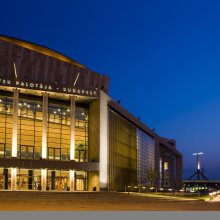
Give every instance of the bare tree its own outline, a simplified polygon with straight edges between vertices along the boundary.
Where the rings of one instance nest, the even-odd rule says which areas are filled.
[[[150,188],[151,187],[155,186],[155,182],[157,178],[157,174],[155,170],[151,167],[147,170],[146,175],[146,182],[149,183]]]

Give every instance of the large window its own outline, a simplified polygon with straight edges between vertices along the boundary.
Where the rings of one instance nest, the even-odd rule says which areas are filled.
[[[150,185],[152,186],[154,181],[155,181],[156,176],[155,169],[155,164],[154,166],[155,161],[154,156],[155,158],[155,144],[154,139],[147,134],[141,130],[137,128],[137,155],[138,161],[137,159],[138,175],[138,180],[139,184]]]
[[[88,109],[78,107],[76,108],[75,123],[75,161],[80,162],[84,162],[88,161]]]
[[[18,115],[18,157],[22,159],[38,159],[41,157],[42,135],[42,102],[31,100],[21,99],[19,100]]]
[[[12,120],[13,102],[12,97],[8,97],[0,96],[0,158],[6,158],[11,157],[12,141]]]
[[[64,105],[49,103],[48,112],[48,159],[57,160],[69,160],[70,137],[70,110],[68,105]]]
[[[48,159],[57,160],[69,160],[70,158],[70,108],[68,105],[49,103],[48,114]],[[88,160],[88,109],[80,107],[76,107],[75,120],[75,161],[80,162],[84,162]]]
[[[43,104],[42,101],[42,97],[28,96],[20,93],[18,107],[18,134],[17,157],[21,159],[41,159],[42,143],[43,117],[42,108]],[[49,99],[47,125],[48,125],[47,136],[47,147],[48,159],[55,160],[69,160],[70,158],[70,102],[62,102],[62,105],[56,100]],[[10,93],[11,97],[0,96],[0,158],[10,158],[11,156],[12,143],[13,115],[12,117],[13,109],[13,102],[12,93]],[[77,106],[75,112],[75,160],[78,162],[84,162],[88,161],[88,109],[85,107]]]

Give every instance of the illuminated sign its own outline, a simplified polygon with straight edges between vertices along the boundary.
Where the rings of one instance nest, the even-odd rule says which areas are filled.
[[[15,80],[11,80],[0,78],[0,85],[13,87],[20,88],[24,88],[38,90],[63,93],[71,94],[75,94],[85,96],[97,96],[98,94],[96,88],[95,90],[81,89],[83,88],[73,87],[69,87],[56,85],[55,83],[53,84],[40,83],[23,81]]]

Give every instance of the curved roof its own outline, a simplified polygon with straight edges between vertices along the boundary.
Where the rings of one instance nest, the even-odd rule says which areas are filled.
[[[44,54],[48,56],[50,56],[68,63],[76,65],[82,68],[88,68],[83,65],[77,62],[62,54],[48,48],[40,45],[31,43],[29,42],[14,38],[6,36],[4,36],[0,35],[0,39],[6,41],[23,47],[28,49],[33,50],[40,53]]]

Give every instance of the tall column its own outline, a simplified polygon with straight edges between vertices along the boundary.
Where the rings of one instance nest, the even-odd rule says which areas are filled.
[[[108,189],[108,100],[109,98],[107,94],[106,94],[102,91],[100,91],[100,169],[99,167],[100,173],[100,190],[103,191],[107,191]]]
[[[70,99],[70,160],[75,160],[75,96],[71,96]]]
[[[75,160],[75,96],[70,96],[70,160]],[[70,187],[70,191],[74,191],[74,186],[75,172],[74,170],[70,170],[69,173],[69,178],[70,184],[69,182]]]
[[[17,188],[17,182],[16,184],[17,180],[17,168],[11,168],[11,190],[16,190]]]
[[[47,136],[48,124],[47,120],[48,116],[48,93],[43,93],[43,97],[42,116],[43,129],[42,130],[42,159],[47,159]],[[46,169],[42,169],[41,172],[41,190],[45,191],[46,190],[46,186],[47,174]]]
[[[17,157],[17,144],[18,136],[17,138],[18,130],[18,112],[19,94],[19,90],[15,89],[14,91],[13,98],[13,122],[12,139],[12,157]],[[17,186],[16,184],[17,180],[17,168],[11,168],[11,190],[16,190]]]
[[[43,94],[43,99],[42,114],[43,114],[42,117],[43,126],[42,133],[42,159],[46,159],[47,157],[47,131],[48,125],[47,121],[48,115],[48,94],[46,93]]]
[[[18,132],[17,128],[18,130],[18,110],[19,94],[19,90],[15,89],[14,91],[13,98],[13,123],[12,144],[12,157],[17,157],[17,142],[18,138],[17,136]]]
[[[74,192],[72,191],[74,191],[74,187],[75,179],[74,181],[75,177],[75,171],[74,170],[70,170],[69,173],[69,181],[70,191]]]
[[[45,169],[41,169],[41,189],[42,191],[46,191],[47,176],[47,170]]]

